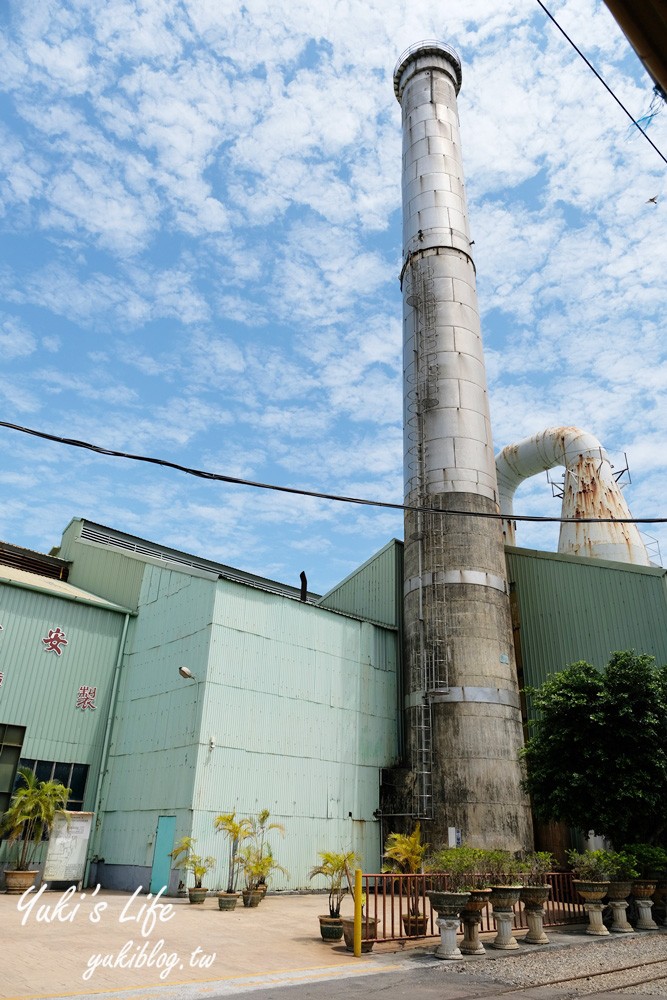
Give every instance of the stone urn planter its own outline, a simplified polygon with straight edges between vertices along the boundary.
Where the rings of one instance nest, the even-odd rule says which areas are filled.
[[[319,915],[320,932],[322,940],[330,942],[342,940],[343,935],[343,925],[341,917],[332,917],[328,915]]]
[[[548,944],[549,940],[543,929],[544,905],[549,897],[551,890],[551,885],[524,886],[521,890],[520,899],[523,904],[529,929],[523,943],[538,945]]]
[[[589,922],[585,932],[590,935],[603,936],[609,934],[609,930],[604,925],[602,919],[603,906],[602,901],[607,894],[609,885],[609,880],[580,880],[574,879],[573,884],[580,897],[584,902],[584,906],[587,913]]]
[[[632,895],[635,901],[638,913],[638,917],[636,925],[637,930],[655,931],[659,929],[657,923],[652,919],[653,896],[657,884],[656,880],[639,879],[632,883]]]
[[[21,894],[34,885],[36,879],[39,874],[39,870],[5,870],[6,892],[9,894]]]
[[[628,905],[628,898],[632,889],[632,880],[612,880],[609,884],[607,892],[608,899],[613,915],[613,922],[609,930],[615,933],[633,933],[633,928],[627,919],[626,912]]]
[[[488,888],[472,889],[469,898],[461,910],[460,915],[464,930],[464,935],[460,947],[462,955],[477,956],[485,956],[486,952],[479,936],[479,932],[482,916],[482,912],[489,902],[492,891]]]
[[[219,909],[223,911],[233,911],[236,907],[240,895],[239,893],[219,892],[217,895]]]
[[[362,917],[362,934],[361,949],[362,953],[370,953],[376,940],[378,919],[371,917]],[[354,951],[354,917],[341,917],[343,932],[343,936],[346,947],[348,951]]]
[[[499,885],[491,887],[491,903],[493,911],[493,915],[497,925],[497,934],[491,946],[495,949],[504,950],[516,950],[519,946],[512,933],[512,928],[514,908],[520,897],[522,886]]]
[[[460,919],[459,915],[462,908],[470,897],[470,892],[428,891],[427,895],[433,908],[438,914],[437,923],[440,931],[441,939],[440,944],[434,953],[437,958],[449,960],[460,958],[462,954],[456,942],[456,935],[459,927]]]

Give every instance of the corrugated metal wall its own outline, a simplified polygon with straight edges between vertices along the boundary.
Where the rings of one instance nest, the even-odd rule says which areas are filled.
[[[83,809],[93,809],[106,723],[110,707],[113,677],[126,615],[0,583],[0,670],[3,676],[0,688],[0,722],[27,727],[21,757],[42,760],[89,764]],[[59,627],[67,640],[59,655],[47,649],[42,639]],[[96,687],[95,708],[76,708],[79,687]]]
[[[22,588],[0,585],[0,669],[4,675],[0,690],[0,718],[3,722],[27,727],[22,756],[93,764],[101,745],[108,712],[112,681],[125,615],[45,595]],[[82,684],[97,688],[96,710],[75,708],[79,688]],[[61,655],[48,651],[42,639],[58,626],[65,635],[68,644],[61,647]]]
[[[307,885],[307,870],[317,862],[317,850],[353,848],[361,854],[366,866],[374,867],[380,861],[379,826],[373,815],[379,804],[379,770],[395,761],[397,753],[396,716],[397,632],[261,591],[222,581],[218,582],[196,790],[196,834],[203,851],[224,859],[223,840],[213,832],[213,818],[217,813],[235,810],[241,815],[254,814],[265,808],[286,827],[286,837],[272,836],[275,856],[290,871],[290,878],[277,877],[273,886],[294,888]]]
[[[401,564],[403,544],[394,539],[354,572],[320,599],[319,605],[398,628],[402,610],[402,569]]]
[[[525,685],[539,687],[547,676],[578,660],[586,660],[599,667],[604,667],[613,651],[629,649],[654,655],[658,663],[667,663],[667,571],[660,568],[642,567],[509,547],[506,551],[509,581],[515,585],[519,612],[519,636]]]
[[[125,607],[136,610],[144,571],[145,562],[128,554],[80,540],[80,531],[84,522],[80,519],[74,519],[68,526],[63,535],[58,557],[72,562],[68,580],[73,584]]]
[[[200,737],[200,720],[207,695],[206,682],[215,582],[174,570],[143,564],[144,577],[138,602],[139,612],[129,631],[110,752],[109,773],[100,805],[103,819],[99,852],[109,864],[144,865],[150,852],[159,815],[176,814],[179,818],[178,837],[191,834],[194,787]],[[187,666],[196,680],[180,677],[178,666]]]
[[[176,837],[194,835],[198,853],[218,857],[218,868],[208,877],[208,887],[222,887],[227,872],[224,839],[214,831],[213,820],[221,811],[252,815],[265,808],[286,827],[286,838],[271,837],[277,860],[291,872],[274,880],[274,887],[307,886],[307,870],[317,862],[317,850],[354,847],[370,868],[380,864],[379,825],[372,814],[379,804],[379,771],[397,759],[396,698],[397,632],[289,598],[225,580],[210,581],[147,564],[139,601],[139,617],[131,624],[113,734],[109,778],[102,803],[103,821],[99,851],[109,865],[149,865],[158,815],[177,815]],[[188,666],[197,681],[185,680],[177,674],[179,665]]]

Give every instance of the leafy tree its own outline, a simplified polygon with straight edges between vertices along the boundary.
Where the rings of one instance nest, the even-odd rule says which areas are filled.
[[[549,677],[540,689],[529,692],[540,716],[530,724],[532,732],[523,751],[527,772],[524,785],[530,795],[535,815],[543,821],[562,820],[574,827],[608,837],[617,847],[630,841],[659,842],[667,828],[667,667],[657,667],[652,656],[627,651],[614,653],[603,672],[582,660]]]

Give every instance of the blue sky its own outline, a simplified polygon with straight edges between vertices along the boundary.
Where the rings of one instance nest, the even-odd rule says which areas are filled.
[[[441,38],[456,47],[464,66],[459,112],[496,449],[551,426],[575,423],[599,438],[618,466],[627,452],[633,480],[625,495],[635,516],[667,515],[666,383],[663,325],[667,305],[664,164],[532,0],[438,4],[421,0],[335,0],[231,3],[225,0],[7,0],[0,8],[0,216],[3,222],[0,267],[0,420],[252,480],[396,502],[402,501],[400,115],[391,79],[398,54],[421,38]],[[88,454],[0,428],[0,539],[48,552],[72,516],[80,516],[296,585],[302,568],[312,589],[323,592],[403,529],[401,515],[191,479],[174,471]],[[603,3],[591,0],[552,1],[551,9],[634,116],[646,114],[653,86]],[[519,513],[559,516],[545,476],[525,483],[514,502]],[[517,543],[555,548],[557,528],[522,528]],[[667,151],[665,110],[649,126],[654,143]],[[667,532],[649,528],[653,534],[667,554]]]

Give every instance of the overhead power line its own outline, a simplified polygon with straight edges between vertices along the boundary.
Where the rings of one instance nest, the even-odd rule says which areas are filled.
[[[0,426],[39,438],[68,446],[87,450],[97,454],[170,468],[200,478],[253,488],[350,504],[401,511],[409,511],[447,515],[454,515],[526,522],[551,523],[623,523],[646,524],[667,523],[667,517],[632,518],[594,517],[565,518],[561,517],[513,514],[508,517],[498,513],[442,509],[428,506],[411,505],[340,495],[294,487],[259,482],[194,468],[164,459],[134,454],[106,448],[81,440],[63,437],[1,420]]]
[[[569,43],[590,69],[634,125],[650,144],[667,165],[667,158],[655,144],[645,131],[616,95],[593,65],[565,31],[541,0],[536,0],[540,7],[562,34]]]

